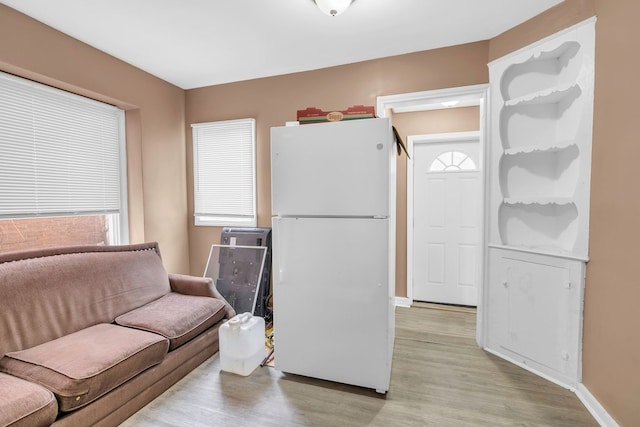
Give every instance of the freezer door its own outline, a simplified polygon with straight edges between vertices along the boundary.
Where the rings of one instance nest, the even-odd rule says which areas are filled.
[[[395,162],[389,119],[370,119],[271,128],[272,208],[274,215],[287,216],[291,215],[336,216],[388,216],[390,200],[391,162]]]
[[[274,313],[275,367],[280,371],[386,391],[389,386],[393,340],[389,322],[392,309],[388,281],[389,254],[388,249],[388,219],[317,219],[275,218],[273,222],[274,278]]]

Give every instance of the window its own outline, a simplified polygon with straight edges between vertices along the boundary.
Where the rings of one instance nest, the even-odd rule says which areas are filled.
[[[0,73],[0,250],[20,249],[69,244],[87,244],[92,243],[115,244],[128,242],[126,191],[126,164],[124,140],[124,112],[118,108],[4,73]],[[69,230],[73,229],[82,234],[81,228],[94,230],[89,233],[104,236],[69,241]],[[79,217],[98,217],[80,221]]]
[[[450,151],[440,154],[432,163],[429,170],[431,172],[441,172],[464,171],[476,171],[476,166],[473,160],[465,153],[456,151]]]
[[[195,225],[228,226],[238,225],[256,226],[255,163],[255,119],[240,119],[236,120],[192,124],[193,142],[194,196],[194,207]]]

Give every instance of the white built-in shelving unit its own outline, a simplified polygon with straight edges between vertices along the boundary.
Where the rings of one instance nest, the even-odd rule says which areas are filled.
[[[488,208],[489,232],[487,301],[489,309],[487,330],[489,349],[570,388],[580,381],[581,336],[584,265],[588,259],[589,202],[593,103],[595,17],[497,60],[489,64],[491,92],[490,109],[489,182]]]

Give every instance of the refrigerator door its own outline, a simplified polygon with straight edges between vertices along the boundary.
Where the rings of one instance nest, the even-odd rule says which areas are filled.
[[[272,203],[273,216],[389,216],[391,171],[396,170],[391,166],[394,161],[391,128],[388,119],[368,119],[271,128]]]
[[[393,308],[389,290],[388,219],[309,218],[273,218],[274,276],[274,314],[275,368],[285,372],[376,389],[381,392],[387,391],[389,386],[393,340],[392,320]]]

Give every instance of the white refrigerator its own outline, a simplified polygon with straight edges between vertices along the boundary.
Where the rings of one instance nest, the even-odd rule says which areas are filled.
[[[284,372],[369,388],[385,394],[389,388],[394,338],[395,249],[395,178],[396,162],[390,122],[386,119],[364,119],[358,120],[271,128],[271,154],[273,249],[273,283],[275,368]]]

